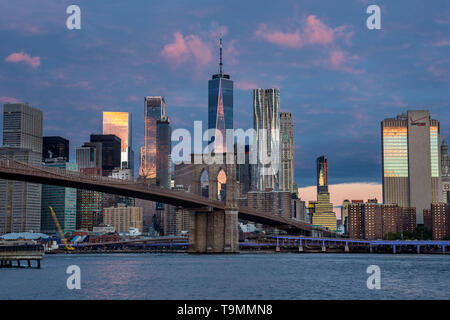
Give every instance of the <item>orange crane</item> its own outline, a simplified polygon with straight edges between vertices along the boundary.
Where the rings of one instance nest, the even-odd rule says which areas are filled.
[[[67,240],[64,235],[58,220],[54,211],[52,207],[50,206],[49,206],[52,216],[61,238],[61,241],[64,243],[66,250],[71,251],[75,250],[74,249],[74,248],[67,243]]]

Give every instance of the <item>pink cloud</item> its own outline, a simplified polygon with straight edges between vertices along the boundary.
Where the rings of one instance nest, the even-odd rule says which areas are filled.
[[[276,44],[283,46],[295,48],[299,48],[303,46],[303,42],[298,29],[295,33],[284,33],[279,31],[275,31],[271,32],[267,30],[267,24],[260,24],[258,29],[256,32],[256,36],[265,40],[268,42]]]
[[[434,76],[439,78],[447,74],[447,71],[445,69],[441,69],[434,66],[431,66],[427,68],[427,71],[434,75]]]
[[[360,58],[357,56],[349,56],[343,51],[341,49],[335,48],[330,51],[329,56],[329,62],[330,66],[332,69],[355,74],[359,74],[363,72],[363,70],[357,70],[350,66],[352,62]]]
[[[12,103],[19,103],[20,101],[19,99],[12,97],[4,96],[0,96],[0,102],[5,103],[9,102]]]
[[[130,96],[125,100],[129,102],[134,102],[139,101],[138,97],[134,96]]]
[[[42,29],[42,27],[35,25],[24,24],[23,20],[27,20],[25,19],[24,19],[19,22],[21,23],[11,23],[0,26],[0,29],[5,30],[10,30],[20,32],[21,34],[28,35],[41,35],[47,33],[47,31]]]
[[[333,40],[334,34],[334,30],[329,27],[323,23],[313,15],[310,15],[307,19],[306,25],[303,31],[308,43],[313,44],[318,44],[325,45],[331,43]]]
[[[40,57],[36,56],[37,57],[32,57],[22,51],[21,52],[15,53],[10,54],[5,60],[7,62],[16,63],[20,62],[24,62],[28,64],[33,68],[38,68],[40,65]]]
[[[438,41],[434,43],[433,42],[433,46],[439,47],[448,46],[450,45],[450,40],[446,39],[443,39]]]
[[[212,57],[211,49],[197,36],[195,35],[191,35],[186,37],[187,44],[190,51],[193,55],[198,64],[206,65],[207,64],[211,61]]]
[[[161,53],[163,55],[170,59],[174,60],[178,62],[182,62],[186,57],[187,52],[188,54],[188,49],[182,34],[178,32],[177,31],[174,35],[175,39],[173,43],[167,44],[163,49]]]
[[[250,82],[244,81],[239,81],[235,83],[236,89],[248,91],[246,90],[252,90],[258,88],[258,85],[255,84]]]
[[[292,48],[300,48],[306,45],[326,45],[330,44],[338,37],[342,37],[348,44],[354,32],[346,31],[348,27],[342,26],[335,28],[331,28],[321,21],[314,15],[310,15],[306,19],[302,26],[302,30],[297,29],[295,32],[289,32],[273,31],[269,30],[266,24],[260,24],[255,33],[257,37],[265,40],[268,42]]]
[[[199,36],[195,35],[190,35],[184,36],[179,32],[174,32],[174,41],[164,46],[160,54],[168,60],[177,64],[187,61],[189,59],[194,59],[198,65],[206,65],[211,61],[212,57],[211,49],[206,43],[201,40]]]
[[[346,62],[346,58],[344,54],[341,50],[332,50],[330,54],[330,61],[331,65],[335,68],[339,68],[340,67]]]

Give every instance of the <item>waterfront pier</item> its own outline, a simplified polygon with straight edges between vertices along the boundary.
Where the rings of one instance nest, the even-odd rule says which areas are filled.
[[[44,249],[43,245],[39,244],[29,241],[0,241],[0,268],[17,268],[26,267],[30,268],[33,267],[40,268],[40,263],[44,255]]]

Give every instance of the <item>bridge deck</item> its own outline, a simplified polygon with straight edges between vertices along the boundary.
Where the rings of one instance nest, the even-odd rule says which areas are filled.
[[[156,186],[137,184],[132,181],[128,181],[106,177],[97,176],[93,176],[80,172],[67,171],[57,168],[52,168],[27,164],[10,159],[0,159],[0,179],[15,180],[20,181],[89,190],[164,203],[189,209],[193,209],[207,207],[217,210],[225,210],[225,203],[218,200],[212,200],[186,192],[163,189]],[[240,219],[256,222],[286,230],[291,233],[306,231],[310,232],[314,229],[311,224],[305,222],[289,219],[266,212],[262,212],[256,209],[242,206],[238,208],[238,214]],[[320,229],[322,233],[328,233]],[[334,233],[328,232],[329,236]]]

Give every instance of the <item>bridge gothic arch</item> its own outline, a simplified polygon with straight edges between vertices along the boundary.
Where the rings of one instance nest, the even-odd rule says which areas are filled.
[[[202,190],[201,186],[202,180],[202,176],[206,171],[208,178],[208,196],[209,200],[220,200],[219,196],[219,181],[225,176],[226,185],[225,210],[202,208],[191,211],[190,218],[189,245],[189,251],[195,253],[213,253],[238,252],[238,219],[236,175],[235,164],[219,163],[208,164],[204,163],[195,163],[193,160],[190,166],[191,177],[190,180],[190,190],[197,195],[201,195]],[[227,154],[222,154],[224,161]],[[192,155],[194,160],[197,155]]]

